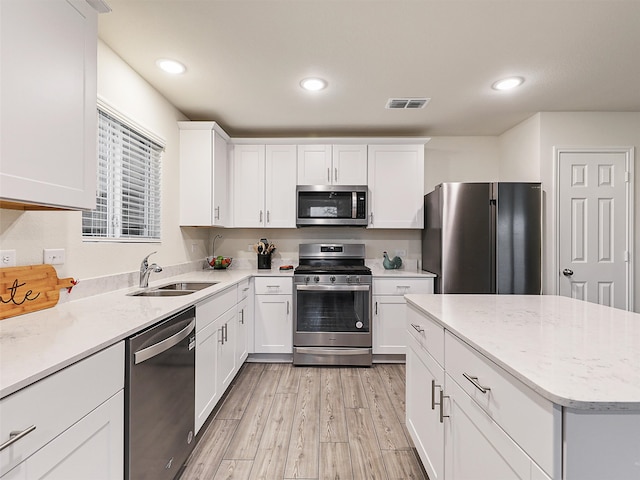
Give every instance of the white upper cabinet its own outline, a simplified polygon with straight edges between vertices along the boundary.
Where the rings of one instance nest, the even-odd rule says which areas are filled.
[[[331,181],[332,175],[331,171],[332,165],[332,150],[331,145],[298,145],[297,150],[297,185],[332,185]]]
[[[186,226],[225,226],[227,222],[228,211],[227,188],[228,182],[227,167],[228,163],[227,144],[229,137],[215,122],[178,122],[180,130],[180,224]]]
[[[367,145],[333,145],[332,150],[332,181],[333,185],[367,185]]]
[[[296,149],[294,145],[266,145],[265,203],[265,227],[278,228],[296,228],[296,204],[295,200],[296,186]]]
[[[296,149],[296,145],[234,145],[233,150],[232,162],[233,180],[233,226],[247,228],[252,227],[295,228]]]
[[[49,206],[73,209],[95,209],[96,185],[97,88],[97,13],[83,0],[53,0],[43,1],[23,0],[19,1],[2,1],[0,8],[0,43],[6,47],[2,49],[2,67],[0,71],[0,103],[2,107],[2,133],[0,143],[0,204],[7,207],[10,203]]]
[[[298,145],[298,185],[367,185],[367,145]]]
[[[424,145],[368,145],[368,185],[370,194],[369,203],[369,228],[401,228],[418,229],[423,227],[424,165]]]
[[[233,219],[232,223],[234,227],[260,227],[264,226],[265,213],[264,208],[265,170],[265,145],[233,145],[232,166],[233,184],[232,201]]]

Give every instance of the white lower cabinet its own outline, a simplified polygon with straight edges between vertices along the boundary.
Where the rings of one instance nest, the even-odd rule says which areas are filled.
[[[124,343],[120,342],[9,396],[0,400],[0,438],[2,442],[9,440],[11,431],[24,431],[34,426],[33,430],[0,452],[0,475],[2,479],[58,479],[62,480],[85,479],[122,479],[124,472]]]
[[[405,323],[406,313],[406,302],[403,295],[419,293],[433,293],[433,277],[419,278],[402,277],[404,278],[373,278],[373,325],[372,329],[373,341],[373,355],[406,355],[406,327]]]
[[[234,378],[236,371],[236,357],[235,350],[237,331],[237,313],[235,308],[232,308],[214,322],[217,326],[220,336],[218,350],[216,370],[218,389],[222,395]]]
[[[251,305],[250,298],[244,298],[237,304],[237,331],[235,336],[236,340],[235,353],[236,351],[236,363],[238,367],[247,359],[249,351],[249,340],[253,337],[249,334],[252,325],[251,318]]]
[[[255,353],[267,353],[292,354],[293,350],[292,339],[293,335],[292,288],[292,277],[256,277],[255,281],[254,348]]]
[[[204,424],[235,374],[235,352],[234,343],[237,296],[237,287],[234,285],[212,297],[196,304],[196,356],[195,379],[195,430],[196,434]]]
[[[492,480],[507,479],[530,480],[534,478],[549,478],[535,464],[532,460],[481,408],[477,403],[472,400],[450,376],[446,374],[445,387],[446,396],[444,405],[447,416],[444,426],[445,478],[460,480]],[[531,475],[535,469],[536,477]],[[532,430],[537,427],[532,425]]]
[[[110,480],[123,478],[124,392],[121,390],[116,394],[52,441],[2,478],[4,480],[24,479],[28,480],[53,479],[66,480]]]
[[[430,479],[459,480],[547,480],[561,478],[562,450],[561,409],[509,375],[472,348],[409,305],[406,324],[408,341],[407,360],[407,427]]]
[[[440,401],[435,396],[444,384],[444,369],[420,345],[411,334],[405,334],[408,340],[406,362],[406,424],[430,480],[442,480],[444,476],[444,425],[440,420]]]

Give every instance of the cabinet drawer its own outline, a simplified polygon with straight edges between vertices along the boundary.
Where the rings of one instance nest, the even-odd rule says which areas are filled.
[[[254,281],[255,291],[255,295],[274,294],[292,294],[292,277],[255,277]]]
[[[196,332],[200,331],[225,312],[236,305],[237,301],[237,286],[234,285],[211,297],[196,304]]]
[[[444,328],[434,321],[428,318],[422,313],[417,310],[412,306],[407,304],[407,323],[406,327],[409,335],[416,339],[421,346],[427,350],[430,354],[439,364],[444,366]]]
[[[433,293],[433,279],[431,278],[420,279],[416,278],[396,278],[392,279],[388,278],[373,278],[373,293],[376,295],[396,295]]]
[[[479,406],[519,444],[521,448],[553,478],[559,477],[560,471],[561,445],[549,439],[561,439],[561,409],[542,397],[490,360],[447,331],[445,335],[445,367],[448,374]]]
[[[248,297],[250,290],[250,278],[248,278],[238,283],[237,288],[237,303]]]
[[[0,401],[0,443],[9,440],[11,431],[23,431],[34,425],[34,430],[0,452],[0,476],[23,461],[119,391],[124,388],[124,341],[95,354],[5,398]]]

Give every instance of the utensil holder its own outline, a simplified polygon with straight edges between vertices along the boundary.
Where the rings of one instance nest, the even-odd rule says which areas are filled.
[[[258,254],[257,257],[257,268],[260,269],[271,269],[271,255],[269,254]]]

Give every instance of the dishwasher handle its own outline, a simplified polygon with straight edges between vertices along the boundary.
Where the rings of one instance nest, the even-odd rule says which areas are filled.
[[[139,364],[162,353],[176,345],[189,336],[191,332],[195,329],[195,318],[184,328],[175,334],[155,344],[140,350],[134,353],[134,364]]]

